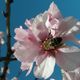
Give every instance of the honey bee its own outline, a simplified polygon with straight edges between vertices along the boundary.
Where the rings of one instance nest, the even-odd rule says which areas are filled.
[[[58,47],[62,45],[62,38],[61,37],[58,37],[54,38],[50,38],[44,41],[43,44],[44,49],[47,50],[56,49],[54,48]]]
[[[50,44],[51,42],[51,46],[55,46],[53,47],[58,46],[62,44],[62,38],[60,37],[55,37],[57,38],[52,38]]]

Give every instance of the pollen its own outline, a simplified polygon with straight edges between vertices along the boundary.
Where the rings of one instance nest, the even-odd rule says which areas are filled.
[[[50,49],[51,41],[50,39],[46,39],[42,44],[44,49],[47,50],[49,50]]]

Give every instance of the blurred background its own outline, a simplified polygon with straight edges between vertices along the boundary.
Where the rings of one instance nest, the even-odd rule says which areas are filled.
[[[11,45],[13,45],[15,41],[14,38],[15,32],[14,34],[14,29],[20,26],[21,25],[25,28],[26,28],[24,24],[24,23],[27,17],[29,19],[34,17],[40,13],[41,13],[48,9],[51,2],[54,1],[57,5],[61,12],[64,18],[65,17],[70,16],[74,16],[76,18],[80,20],[80,0],[14,0],[12,4],[11,5],[11,20],[10,24],[11,30]],[[20,68],[20,62],[18,61],[13,61],[9,63],[9,69],[7,75],[7,80],[12,80],[13,77],[18,77],[18,80],[35,80],[35,78],[33,74],[33,70],[32,73],[30,75],[26,77],[25,74],[26,76],[26,71],[22,72]],[[3,31],[5,36],[6,36],[6,22],[5,18],[2,13],[3,10],[4,12],[6,8],[5,4],[5,0],[0,0],[0,31]],[[56,63],[54,74],[53,72],[52,76],[48,79],[47,80],[53,79],[54,78],[56,80],[62,80],[62,76],[60,70],[60,69]],[[0,52],[0,57],[5,57],[6,55],[6,47],[5,43],[2,47],[1,45],[1,51],[3,52]],[[3,66],[4,65],[3,62],[0,62],[0,74],[1,74]],[[6,38],[4,38],[5,40],[6,42]],[[79,35],[78,37],[80,37]]]

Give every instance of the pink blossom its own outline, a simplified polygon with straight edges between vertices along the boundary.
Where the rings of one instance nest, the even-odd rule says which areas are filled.
[[[3,36],[3,32],[0,32],[0,44],[4,44]]]
[[[33,66],[33,63],[36,62],[36,65],[34,69],[34,75],[38,78],[42,78],[46,79],[50,77],[54,70],[55,64],[56,62],[63,70],[68,71],[70,71],[75,69],[80,66],[80,49],[78,47],[74,46],[69,46],[64,43],[71,40],[76,44],[79,44],[79,42],[75,37],[74,35],[78,33],[80,33],[80,27],[79,23],[77,26],[77,22],[79,22],[74,18],[73,17],[63,18],[59,11],[57,7],[54,3],[51,3],[51,4],[48,10],[41,14],[40,14],[34,18],[33,18],[29,20],[27,19],[25,23],[27,25],[28,29],[23,29],[22,26],[20,28],[16,28],[15,30],[16,36],[15,34],[15,38],[17,41],[14,45],[15,52],[14,53],[15,57],[21,62],[21,69],[24,70],[28,70],[28,74],[27,75],[30,73]]]

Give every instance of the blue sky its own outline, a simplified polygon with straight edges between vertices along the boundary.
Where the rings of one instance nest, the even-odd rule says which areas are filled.
[[[64,17],[70,16],[74,16],[76,18],[80,20],[80,0],[14,0],[14,2],[15,3],[11,4],[11,28],[12,42],[12,46],[14,42],[13,35],[14,37],[14,30],[15,28],[21,26],[19,25],[23,25],[25,28],[24,23],[27,17],[29,19],[36,16],[38,14],[45,11],[46,10],[47,10],[51,2],[54,1],[58,6],[61,12]],[[10,71],[10,74],[7,75],[8,79],[9,80],[11,80],[12,77],[18,75],[18,72],[21,71],[20,68],[20,62],[16,61],[12,62],[9,64]],[[4,31],[4,32],[6,36],[6,32],[5,19],[1,12],[4,10],[5,12],[5,0],[0,0],[0,31]],[[55,70],[52,76],[51,77],[56,79],[57,80],[61,80],[61,73],[59,68],[56,64]],[[28,77],[25,76],[26,72],[22,72],[19,77],[19,80],[34,80],[34,77],[32,72]],[[6,47],[5,45],[0,49],[2,49],[2,53],[6,53]],[[2,65],[1,61],[0,63],[0,67]],[[5,54],[2,54],[2,56],[5,56]]]

